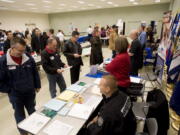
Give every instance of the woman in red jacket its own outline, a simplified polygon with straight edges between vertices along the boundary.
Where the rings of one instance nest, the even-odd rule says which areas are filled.
[[[127,52],[128,47],[129,45],[126,37],[122,36],[118,37],[115,41],[115,49],[117,53],[116,57],[112,60],[112,62],[105,67],[108,72],[117,78],[118,82],[118,86],[120,90],[125,92],[127,88],[128,86],[129,88],[130,82],[130,78],[129,74],[131,69],[130,58]]]

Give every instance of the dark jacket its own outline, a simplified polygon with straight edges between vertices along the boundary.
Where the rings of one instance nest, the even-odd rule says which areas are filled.
[[[140,39],[137,39],[133,40],[131,45],[130,52],[131,53],[135,54],[129,58],[131,58],[131,62],[132,68],[137,67],[137,65],[139,69],[142,68],[143,64],[143,53],[141,44],[139,40]]]
[[[44,49],[41,54],[41,60],[43,68],[44,69],[46,73],[51,74],[55,74],[57,73],[57,69],[59,69],[63,67],[64,67],[65,64],[61,61],[60,56],[57,52],[53,53],[51,53],[51,54],[46,51],[46,49]]]
[[[90,40],[91,46],[91,50],[90,61],[90,65],[102,64],[101,63],[103,62],[102,47],[102,43],[99,37],[92,37]]]
[[[158,125],[158,135],[167,135],[167,132],[169,128],[169,113],[168,102],[165,95],[164,94],[161,90],[157,89],[154,90],[148,93],[147,102],[151,104],[150,105],[147,117],[150,118],[156,118]]]
[[[83,62],[81,57],[77,58],[74,57],[74,54],[78,54],[80,55],[82,54],[82,50],[81,46],[78,42],[74,43],[70,40],[66,42],[64,46],[64,55],[65,55],[67,59],[68,65],[72,66],[83,65]]]
[[[131,109],[131,102],[128,96],[125,94],[119,91],[116,91],[110,98],[106,98],[104,97],[102,102],[103,102],[98,113],[98,121],[95,123],[91,124],[88,128],[88,135],[133,135],[135,134],[136,126],[136,122],[135,118]]]
[[[10,47],[10,40],[8,38],[4,43],[4,53],[7,53],[7,51]]]
[[[7,54],[1,57],[0,60],[0,92],[8,93],[11,95],[19,96],[26,95],[30,94],[35,93],[35,88],[41,88],[40,78],[37,70],[35,62],[33,58],[27,54],[23,54],[22,58],[22,64],[20,65],[16,64],[12,59],[8,51]]]
[[[38,53],[40,53],[41,47],[43,46],[42,41],[42,37],[41,36],[37,37],[38,36],[33,35],[31,40],[31,44],[32,50]]]

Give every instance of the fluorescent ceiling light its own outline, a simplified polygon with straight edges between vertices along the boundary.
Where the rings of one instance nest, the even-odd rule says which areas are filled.
[[[50,6],[43,6],[46,8],[50,8]]]
[[[107,4],[113,4],[113,2],[109,1],[108,0]]]
[[[96,8],[103,8],[101,6],[97,6]]]
[[[155,0],[156,3],[160,2],[160,0]]]
[[[99,0],[103,2],[107,0]]]
[[[88,6],[92,6],[91,7],[95,5],[93,4],[88,4]]]
[[[128,0],[131,2],[135,2],[135,0]]]
[[[35,4],[33,3],[26,3],[25,5],[31,6],[35,6]]]
[[[38,8],[33,8],[35,7],[31,8],[30,9],[36,10]]]
[[[47,0],[43,0],[44,3],[52,3],[52,2]]]
[[[76,6],[70,6],[73,8],[79,8]]]
[[[78,3],[82,4],[86,3],[83,1],[78,1]]]
[[[63,4],[58,4],[61,6],[66,6],[66,4],[62,3]]]
[[[8,0],[1,0],[2,2],[13,3],[16,1]]]
[[[112,6],[117,7],[120,5],[116,4]]]
[[[138,2],[133,2],[134,5],[138,5]]]

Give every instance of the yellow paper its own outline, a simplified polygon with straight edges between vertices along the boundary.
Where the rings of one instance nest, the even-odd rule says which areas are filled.
[[[70,101],[77,93],[69,90],[65,90],[64,92],[60,94],[57,98],[58,99],[65,101]]]

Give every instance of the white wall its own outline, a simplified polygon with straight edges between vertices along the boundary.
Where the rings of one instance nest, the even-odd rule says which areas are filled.
[[[115,8],[107,9],[103,9],[88,11],[73,12],[65,13],[61,13],[49,14],[50,26],[51,27],[57,30],[58,29],[62,29],[66,32],[65,33],[69,32],[69,24],[72,22],[76,28],[77,27],[82,32],[86,31],[86,27],[87,28],[89,24],[94,25],[94,23],[98,23],[104,26],[108,24],[112,25],[113,24],[117,23],[117,21],[119,18],[123,19],[126,23],[126,34],[128,34],[131,29],[137,28],[142,20],[147,22],[148,24],[151,20],[155,20],[158,21],[162,19],[163,13],[164,11],[168,11],[169,9],[169,2],[164,4],[151,5],[143,6],[129,7]],[[161,26],[159,22],[158,32],[160,32]]]
[[[8,11],[0,10],[0,23],[1,21],[0,29],[11,30],[18,30],[23,31],[28,27],[24,25],[27,23],[35,23],[36,25],[36,27],[40,28],[42,31],[45,30],[49,29],[49,21],[48,14],[29,13],[24,12],[20,12]],[[32,29],[32,27],[29,28]]]
[[[175,13],[180,12],[180,0],[171,0],[169,9],[173,11],[173,13]]]

